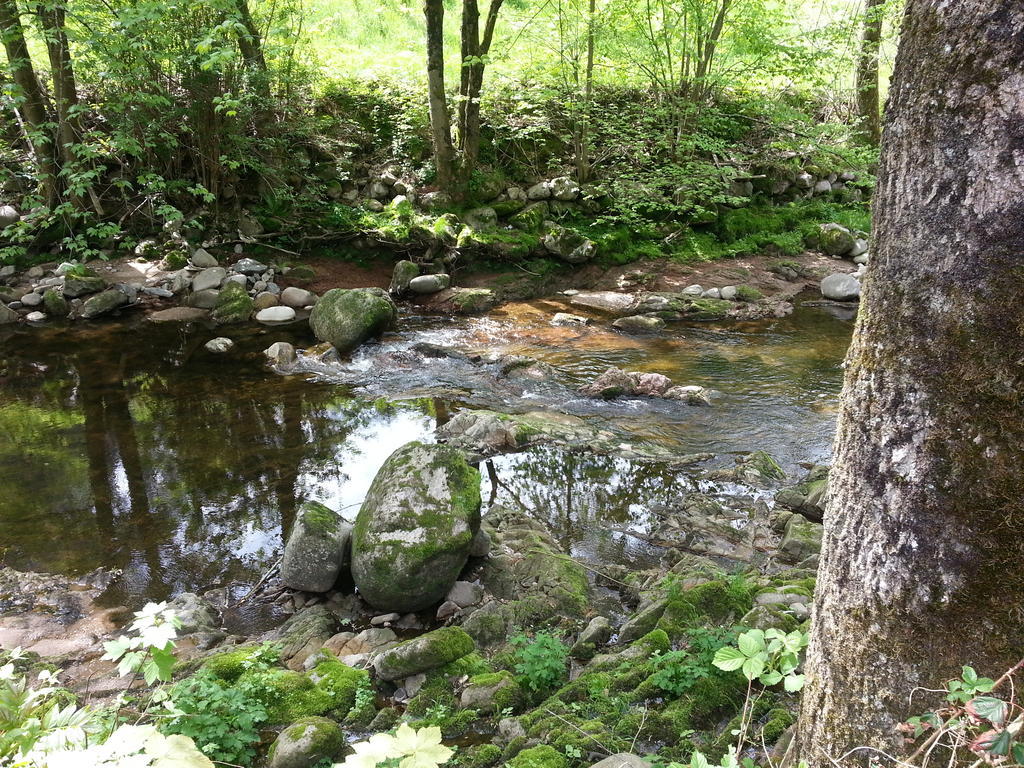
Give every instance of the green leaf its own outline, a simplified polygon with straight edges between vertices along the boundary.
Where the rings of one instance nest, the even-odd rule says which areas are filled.
[[[1024,744],[1020,743],[1015,743],[1012,748],[1012,756],[1015,763],[1022,765],[1024,765]]]
[[[746,659],[743,653],[736,648],[731,646],[727,646],[719,649],[715,654],[713,661],[714,666],[725,671],[735,671],[740,669]]]
[[[755,657],[746,659],[742,665],[742,672],[747,679],[752,681],[760,676],[764,670],[764,663],[761,658]]]
[[[691,757],[690,768],[709,768],[709,760],[699,751],[695,751]]]
[[[971,667],[966,665],[962,667],[962,679],[969,684],[974,684],[977,680],[977,674],[975,670]]]
[[[1005,756],[1009,754],[1012,738],[1008,730],[990,731],[985,733],[980,736],[972,743],[971,748],[975,751],[983,751],[992,755]]]
[[[789,674],[784,679],[784,689],[788,692],[798,692],[804,687],[805,681],[805,676],[801,674]]]
[[[738,646],[745,656],[752,657],[759,653],[765,649],[765,637],[763,631],[754,629],[742,634],[738,637]]]
[[[759,682],[766,686],[773,686],[778,684],[783,679],[783,675],[777,671],[770,671],[763,674],[759,677]]]

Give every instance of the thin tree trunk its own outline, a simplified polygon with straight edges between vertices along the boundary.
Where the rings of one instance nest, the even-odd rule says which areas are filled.
[[[1024,474],[1021,470],[1024,420],[1024,303],[1020,299],[1024,236],[1024,171],[1020,159],[1024,154],[1024,6],[1016,0],[909,0],[889,103],[875,210],[875,248],[847,367],[825,523],[825,533],[796,753],[814,768],[866,763],[878,753],[848,751],[864,745],[898,755],[906,749],[895,727],[908,717],[932,709],[941,697],[915,688],[938,689],[966,663],[996,679],[1022,652],[1020,597],[1024,592]]]
[[[485,66],[483,58],[489,53],[497,19],[503,0],[491,0],[481,39],[479,28],[479,12],[476,0],[464,0],[462,27],[462,83],[459,126],[460,148],[460,182],[464,188],[478,161],[481,136],[480,102]]]
[[[83,191],[67,181],[67,174],[74,171],[79,164],[73,148],[80,142],[81,132],[76,109],[79,103],[75,75],[65,23],[65,7],[55,0],[36,5],[36,13],[47,50],[51,71],[54,104],[57,121],[57,151],[65,176],[64,185],[75,208],[85,210],[85,200],[81,192],[85,191],[90,198],[97,213],[103,215],[102,205],[90,184]]]
[[[879,144],[881,132],[879,84],[879,53],[883,21],[882,8],[886,0],[866,0],[865,16],[860,49],[857,62],[856,79],[856,89],[857,111],[860,119],[859,132],[865,142],[875,145]]]
[[[20,92],[20,99],[18,104],[28,143],[33,152],[40,189],[49,206],[55,205],[58,198],[58,188],[53,143],[46,126],[48,120],[46,102],[29,54],[16,0],[0,0],[0,31],[2,35],[11,75]]]
[[[584,78],[584,95],[583,114],[580,128],[576,163],[577,167],[577,179],[581,184],[589,181],[591,172],[590,153],[590,128],[593,94],[593,78],[595,54],[595,26],[596,0],[589,0],[587,26],[587,45],[586,62]]]
[[[444,9],[443,0],[424,0],[424,11],[426,22],[428,101],[438,187],[454,196],[456,179],[455,154],[451,133],[451,123],[445,90],[443,44],[443,21]]]

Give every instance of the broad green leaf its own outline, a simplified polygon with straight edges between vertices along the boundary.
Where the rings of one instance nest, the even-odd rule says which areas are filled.
[[[749,680],[753,680],[759,677],[764,672],[764,662],[758,657],[750,658],[743,662],[742,671],[745,677]]]
[[[784,689],[788,692],[798,692],[804,687],[805,681],[805,676],[801,674],[789,674],[784,679]]]
[[[736,648],[731,646],[727,646],[719,649],[715,654],[713,661],[714,666],[725,671],[734,671],[740,669],[746,659],[743,653]]]
[[[755,629],[742,634],[738,637],[738,646],[745,656],[752,657],[759,653],[765,649],[765,640],[764,633],[760,630]]]

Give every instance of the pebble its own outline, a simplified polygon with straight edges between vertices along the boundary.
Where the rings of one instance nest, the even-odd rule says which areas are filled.
[[[43,301],[42,294],[34,293],[28,293],[22,296],[21,301],[24,306],[29,307],[33,307],[41,305]]]
[[[33,323],[43,322],[47,319],[47,315],[42,312],[38,311],[30,312],[26,317],[26,321]]]
[[[381,626],[388,625],[399,620],[402,616],[398,613],[393,612],[386,614],[380,615],[373,617],[370,621],[371,626]]]
[[[172,291],[158,287],[146,287],[142,289],[142,293],[162,298],[171,298],[175,295]]]
[[[267,271],[267,266],[251,258],[243,258],[237,262],[232,266],[232,270],[239,273],[247,275],[252,274],[259,274]]]
[[[231,351],[235,345],[231,339],[224,337],[217,337],[207,342],[203,347],[212,353],[221,354]]]

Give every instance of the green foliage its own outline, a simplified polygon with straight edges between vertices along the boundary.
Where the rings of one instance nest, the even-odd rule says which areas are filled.
[[[797,692],[803,688],[804,676],[796,672],[799,665],[799,655],[808,642],[808,633],[797,630],[787,633],[774,629],[765,630],[753,629],[740,635],[735,646],[722,647],[715,652],[713,664],[724,671],[740,671],[748,681],[756,680],[767,687],[783,682],[786,691]]]
[[[104,643],[105,653],[103,657],[117,663],[119,675],[141,674],[147,685],[151,685],[158,680],[165,682],[170,680],[175,661],[174,650],[174,639],[181,624],[174,611],[168,608],[166,603],[149,603],[140,611],[135,613],[135,617],[129,629],[136,633]]]
[[[259,726],[267,720],[267,710],[259,699],[262,692],[250,682],[226,686],[210,672],[203,671],[173,687],[170,693],[170,710],[174,716],[160,723],[160,730],[167,735],[178,734],[190,737],[208,757],[214,760],[237,764],[248,764],[256,757],[255,747],[260,740]]]
[[[688,641],[685,648],[656,656],[655,665],[657,670],[651,678],[651,682],[666,693],[674,697],[679,697],[691,689],[700,680],[712,673],[712,666],[716,653],[724,646],[732,642],[734,635],[733,631],[720,628],[707,629],[698,627],[687,631]]]
[[[568,648],[560,638],[550,633],[542,633],[535,634],[532,640],[523,635],[514,636],[511,641],[518,649],[517,654],[518,662],[515,667],[515,671],[524,678],[527,686],[536,692],[552,689],[565,680],[568,654]]]

